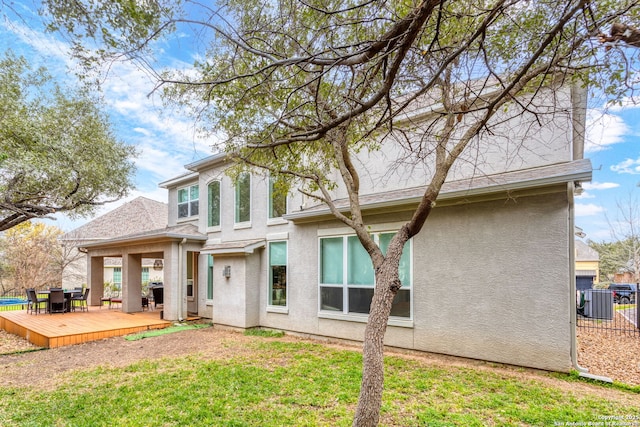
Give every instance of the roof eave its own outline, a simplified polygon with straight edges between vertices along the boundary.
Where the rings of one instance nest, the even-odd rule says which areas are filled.
[[[592,177],[592,171],[590,168],[571,173],[540,178],[536,178],[503,184],[498,184],[473,188],[462,190],[444,191],[439,194],[437,200],[441,202],[470,197],[487,195],[495,193],[503,193],[529,189],[542,188],[570,182],[590,181]],[[410,205],[419,203],[422,199],[422,195],[416,196],[363,204],[361,209],[368,210],[385,209],[395,207],[399,205]],[[295,212],[285,215],[284,219],[295,222],[320,217],[332,216],[328,207],[321,209]],[[338,209],[342,212],[349,212],[349,206]]]
[[[198,179],[198,172],[192,172],[158,183],[158,187],[166,189],[177,186],[186,182],[192,181]]]

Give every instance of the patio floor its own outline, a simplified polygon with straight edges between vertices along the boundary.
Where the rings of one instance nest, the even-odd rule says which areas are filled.
[[[124,313],[120,310],[95,307],[90,307],[89,311],[50,314],[46,313],[41,313],[37,315],[29,314],[25,310],[0,312],[0,328],[8,332],[25,338],[37,346],[48,348],[52,348],[76,344],[155,329],[160,329],[170,326],[171,322],[160,319],[160,311],[150,311],[135,313]]]

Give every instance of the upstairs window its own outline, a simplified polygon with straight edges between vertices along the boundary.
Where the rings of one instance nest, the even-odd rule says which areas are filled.
[[[184,218],[192,216],[198,215],[199,207],[199,185],[194,185],[178,189],[178,218]]]
[[[208,186],[208,227],[216,227],[220,226],[220,215],[221,209],[220,200],[220,181],[212,181]]]
[[[235,189],[235,223],[247,223],[251,221],[251,177],[249,173],[241,173],[237,179]]]
[[[280,218],[287,212],[287,191],[288,189],[285,180],[282,178],[278,178],[270,177],[269,182],[269,219]]]

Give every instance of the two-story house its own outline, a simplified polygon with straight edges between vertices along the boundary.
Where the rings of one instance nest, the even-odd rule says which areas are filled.
[[[402,287],[394,302],[385,343],[392,346],[567,372],[575,361],[575,267],[573,199],[575,185],[591,178],[591,163],[583,158],[584,91],[563,87],[547,98],[555,107],[537,118],[534,132],[519,130],[517,121],[505,121],[505,138],[498,145],[491,135],[482,136],[447,180],[424,230],[406,245],[400,267]],[[211,319],[214,324],[238,328],[266,327],[308,336],[361,341],[375,283],[370,261],[351,229],[335,219],[324,205],[314,205],[295,191],[285,197],[274,190],[269,176],[257,172],[243,174],[233,181],[225,172],[229,165],[226,154],[217,154],[184,166],[189,172],[159,184],[168,190],[168,227],[87,245],[91,304],[100,304],[104,257],[122,257],[123,311],[141,311],[141,259],[150,258],[164,260],[164,318],[185,319],[190,312]],[[410,217],[424,190],[426,176],[414,165],[406,170],[393,161],[394,149],[360,153],[359,162],[368,166],[362,179],[361,202],[372,234],[383,249],[397,229]],[[335,203],[347,207],[343,188],[335,189]]]

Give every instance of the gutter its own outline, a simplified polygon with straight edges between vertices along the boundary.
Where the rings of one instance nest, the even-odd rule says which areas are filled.
[[[482,176],[449,182],[445,182],[437,198],[438,203],[455,201],[472,197],[506,193],[522,190],[538,189],[556,185],[563,185],[569,182],[584,181],[590,181],[592,177],[592,168],[589,160],[584,159],[568,163],[486,176]],[[419,204],[424,194],[424,186],[397,191],[391,190],[387,192],[388,198],[384,200],[367,200],[367,196],[361,196],[361,209],[386,209],[403,205]],[[282,216],[287,220],[296,222],[314,219],[318,217],[332,215],[329,207],[317,205],[306,210],[296,211]],[[350,208],[345,199],[340,199],[337,208],[344,213],[349,212]],[[535,177],[526,175],[532,170],[536,171]]]

